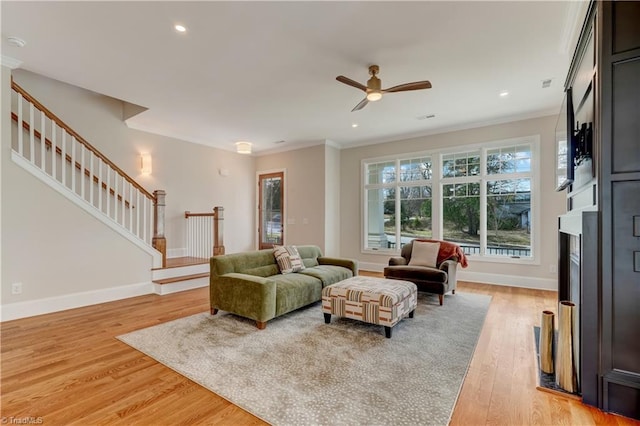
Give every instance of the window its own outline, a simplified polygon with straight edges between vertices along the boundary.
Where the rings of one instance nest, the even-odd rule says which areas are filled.
[[[363,161],[363,169],[366,178],[364,188],[366,238],[363,243],[364,250],[399,251],[402,245],[418,237],[448,240],[459,244],[468,255],[489,259],[533,259],[535,197],[532,188],[536,187],[536,168],[537,138],[530,138],[484,144],[480,147],[461,147],[454,152],[437,152],[393,160],[375,161]]]
[[[373,163],[369,163],[364,166],[366,177],[365,191],[366,231],[365,249],[376,250],[392,249],[399,247],[398,242],[409,241],[414,238],[432,238],[432,187],[431,182],[433,171],[431,158],[427,156],[422,157]]]

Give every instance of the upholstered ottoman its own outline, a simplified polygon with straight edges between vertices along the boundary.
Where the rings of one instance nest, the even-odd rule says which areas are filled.
[[[322,291],[322,309],[326,323],[330,323],[332,314],[373,324],[383,325],[385,330],[385,336],[390,339],[392,327],[406,316],[412,317],[417,304],[417,288],[415,284],[407,281],[360,276],[356,276],[326,287]]]

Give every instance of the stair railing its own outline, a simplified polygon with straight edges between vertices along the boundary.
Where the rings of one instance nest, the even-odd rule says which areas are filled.
[[[225,250],[223,240],[223,217],[224,207],[217,206],[213,208],[213,212],[199,213],[193,213],[185,210],[187,242],[187,256],[198,258],[207,258],[214,255],[224,254]]]
[[[12,80],[12,118],[18,127],[17,135],[12,140],[13,155],[37,169],[80,199],[89,204],[143,242],[156,248],[163,254],[163,266],[166,258],[166,242],[164,236],[164,190],[151,194],[75,131]],[[158,209],[162,209],[162,215],[157,213]],[[162,193],[161,197],[156,196],[158,192]]]

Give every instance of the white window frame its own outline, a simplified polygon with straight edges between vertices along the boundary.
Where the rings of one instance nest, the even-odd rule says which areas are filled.
[[[462,145],[446,149],[423,151],[399,155],[365,159],[361,160],[361,221],[362,225],[361,252],[367,254],[395,255],[401,251],[398,243],[395,248],[367,248],[368,234],[367,193],[368,189],[396,188],[396,242],[401,231],[397,224],[400,213],[399,190],[400,186],[431,186],[432,208],[432,239],[443,239],[443,210],[442,193],[444,184],[476,182],[480,183],[480,239],[481,253],[477,255],[468,255],[473,261],[540,265],[540,236],[541,232],[540,207],[540,135],[528,136],[494,141],[478,144]],[[531,208],[532,212],[531,231],[531,256],[518,258],[484,253],[487,243],[487,225],[486,221],[487,195],[487,182],[492,180],[531,179]],[[531,173],[487,174],[486,166],[487,150],[518,145],[531,145]],[[444,178],[442,167],[444,155],[460,152],[469,152],[480,151],[480,174],[476,176],[452,177]],[[427,156],[431,158],[432,166],[432,180],[413,181],[408,185],[399,180],[399,165],[402,160],[418,158]],[[367,184],[367,166],[370,164],[395,161],[397,173],[394,183],[374,184]]]

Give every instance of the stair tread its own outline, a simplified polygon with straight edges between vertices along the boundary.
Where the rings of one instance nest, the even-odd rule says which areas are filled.
[[[154,283],[159,284],[166,284],[183,281],[200,278],[204,278],[209,277],[210,273],[206,272],[207,273],[194,274],[179,276],[168,278],[153,280]]]

